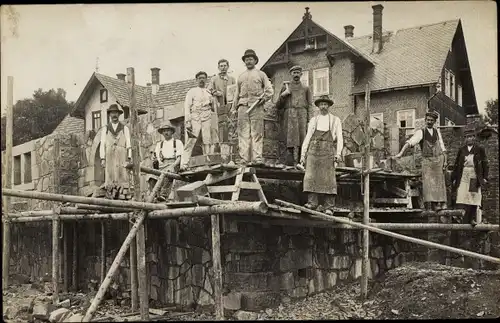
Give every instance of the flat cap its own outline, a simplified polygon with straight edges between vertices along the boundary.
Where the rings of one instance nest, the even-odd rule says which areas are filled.
[[[297,70],[302,71],[303,69],[301,66],[297,65],[294,66],[289,69],[290,74],[293,70],[294,71]]]

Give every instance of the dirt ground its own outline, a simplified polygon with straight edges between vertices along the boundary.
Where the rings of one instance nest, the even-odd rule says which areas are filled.
[[[409,263],[390,271],[370,282],[368,299],[363,301],[359,298],[360,292],[359,283],[340,285],[333,290],[317,294],[307,298],[298,300],[291,300],[285,297],[279,307],[263,310],[258,313],[241,311],[236,312],[234,318],[239,319],[266,320],[297,320],[326,319],[331,320],[354,319],[447,319],[470,318],[500,318],[500,271],[483,271],[446,266],[433,263]],[[43,320],[33,318],[33,305],[50,302],[50,283],[43,284],[24,284],[10,287],[7,291],[3,291],[3,314],[5,322],[43,322]],[[61,300],[69,299],[71,304],[67,308],[71,315],[83,314],[93,295],[77,294],[61,294]],[[130,308],[115,305],[113,300],[106,300],[99,308],[95,318],[114,317],[116,322],[118,317],[130,312]],[[214,320],[212,313],[200,312],[185,313],[171,312],[161,320]],[[127,321],[135,320],[138,316],[128,316]]]

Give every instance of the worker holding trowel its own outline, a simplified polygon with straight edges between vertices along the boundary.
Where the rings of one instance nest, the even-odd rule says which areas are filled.
[[[412,137],[408,140],[397,155],[392,157],[396,159],[402,157],[407,148],[412,147],[419,144],[422,152],[422,187],[423,199],[427,209],[432,209],[436,211],[440,210],[444,208],[447,200],[445,178],[444,173],[447,167],[447,158],[446,151],[440,130],[434,126],[439,115],[434,111],[428,111],[425,116],[426,127],[416,130]]]
[[[231,111],[232,116],[238,112],[238,128],[239,152],[242,164],[263,165],[263,159],[262,155],[263,151],[264,113],[264,106],[265,102],[271,99],[274,93],[273,87],[266,74],[255,67],[259,60],[256,54],[253,50],[247,49],[242,57],[247,69],[238,78],[235,97]]]
[[[329,107],[333,105],[333,101],[326,96],[323,96],[315,101],[315,105],[320,109],[320,114],[312,118],[309,123],[307,133],[301,149],[301,154],[300,165],[305,166],[304,185],[303,190],[308,193],[308,201],[305,205],[305,207],[332,215],[337,191],[335,168],[340,159],[343,148],[343,140],[341,120],[329,112]],[[324,205],[320,203],[320,196],[322,196]]]

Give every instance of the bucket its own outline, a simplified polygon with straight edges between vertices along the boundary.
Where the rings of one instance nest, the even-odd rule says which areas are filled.
[[[362,153],[357,152],[355,153],[351,153],[344,156],[345,165],[348,167],[361,168],[363,167],[362,163],[363,157]],[[369,168],[373,168],[373,156],[370,156],[369,161]]]

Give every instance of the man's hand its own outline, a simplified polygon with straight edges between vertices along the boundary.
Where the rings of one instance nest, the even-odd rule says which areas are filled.
[[[217,90],[213,92],[214,97],[215,96],[219,96],[217,97],[223,96],[223,92],[221,91],[220,91]]]
[[[289,90],[290,89],[286,89],[286,90],[282,92],[280,96],[284,98],[285,97],[291,94]]]
[[[301,156],[300,161],[300,165],[301,163],[304,167],[306,163],[306,159],[305,156]]]
[[[105,163],[105,159],[101,159],[101,166],[104,167],[105,167],[106,161]]]

